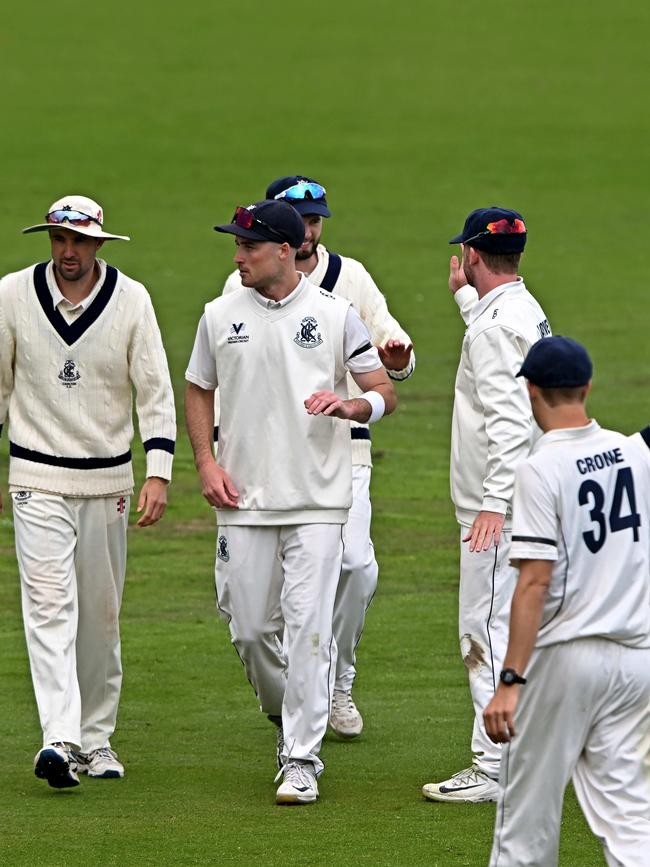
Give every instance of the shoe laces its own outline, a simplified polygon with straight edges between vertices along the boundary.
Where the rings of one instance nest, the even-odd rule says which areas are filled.
[[[101,758],[110,760],[117,759],[117,754],[113,750],[108,747],[104,747],[93,750],[88,756],[88,759]]]
[[[288,761],[278,773],[274,781],[277,782],[281,775],[284,775],[284,781],[296,788],[302,790],[313,787],[314,780],[313,767],[310,762],[303,762],[296,760]]]
[[[333,705],[337,712],[342,712],[355,713],[357,709],[355,704],[351,697],[351,693],[340,690],[335,690],[333,694]]]
[[[451,779],[456,781],[460,784],[467,784],[483,782],[483,780],[479,777],[485,776],[474,766],[462,770],[452,775]]]

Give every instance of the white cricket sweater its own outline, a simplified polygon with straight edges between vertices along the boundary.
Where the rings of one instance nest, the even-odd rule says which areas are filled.
[[[364,266],[357,260],[340,255],[341,269],[332,291],[351,302],[353,306],[367,327],[374,346],[383,345],[390,339],[399,340],[407,345],[411,342],[410,338],[397,321],[390,313],[385,298]],[[369,425],[351,421],[352,449],[352,461],[354,465],[372,466],[371,453],[371,438]],[[330,262],[330,252],[320,243],[317,248],[318,263],[308,278],[312,284],[320,286],[328,270]],[[415,354],[412,350],[410,364],[401,371],[387,370],[388,375],[391,379],[399,381],[409,377],[415,369]],[[233,271],[226,280],[222,294],[226,294],[242,288],[238,271]],[[348,373],[347,381],[348,393],[351,398],[358,397],[362,392]]]
[[[545,313],[535,299],[526,289],[522,279],[496,287],[470,308],[456,379],[451,442],[451,494],[459,524],[470,526],[479,511],[484,510],[503,513],[506,517],[506,528],[510,528],[515,469],[518,463],[529,454],[534,441],[541,432],[534,422],[524,378],[516,376],[529,349],[537,340],[551,333]],[[463,311],[463,297],[455,299]]]
[[[349,427],[339,419],[307,414],[303,399],[315,391],[328,389],[346,398],[344,346],[344,331],[349,302],[324,291],[303,279],[288,302],[278,309],[262,306],[252,297],[253,290],[245,289],[217,298],[205,306],[205,317],[222,406],[217,455],[218,463],[229,473],[239,493],[239,509],[217,509],[218,525],[273,525],[311,523],[345,523],[351,502],[351,455]]]
[[[134,386],[140,432],[147,456],[147,475],[170,479],[176,432],[173,394],[164,349],[150,298],[144,286],[101,262],[104,282],[89,307],[70,324],[53,305],[52,289],[55,284],[51,261],[5,276],[0,282],[0,423],[9,417],[10,460],[9,483],[12,490],[33,489],[75,497],[98,497],[132,492],[133,480],[130,446],[134,431],[132,413]]]

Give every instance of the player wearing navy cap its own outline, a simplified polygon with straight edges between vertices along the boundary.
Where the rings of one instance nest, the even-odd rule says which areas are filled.
[[[311,282],[350,301],[368,328],[373,345],[378,347],[381,360],[390,378],[397,381],[409,378],[415,367],[415,357],[409,337],[389,311],[386,300],[363,265],[356,260],[328,251],[320,242],[323,220],[331,216],[325,189],[317,180],[303,175],[276,178],[267,189],[265,198],[289,203],[301,214],[306,234],[296,254],[296,268],[308,276]],[[352,697],[352,689],[356,673],[356,648],[362,634],[366,610],[377,588],[378,568],[370,535],[371,505],[369,493],[371,477],[371,436],[369,425],[351,422],[353,475],[353,502],[345,528],[343,564],[334,610],[334,633],[338,650],[330,725],[337,734],[349,740],[362,732],[363,719]],[[223,295],[242,287],[241,273],[235,271],[226,281]],[[360,392],[352,377],[347,376],[349,395],[358,396]]]
[[[497,800],[500,750],[486,735],[481,714],[492,696],[506,645],[509,607],[516,575],[508,563],[512,497],[515,467],[529,452],[536,433],[525,385],[515,377],[530,346],[550,332],[546,315],[517,274],[527,235],[523,217],[516,211],[495,207],[475,210],[468,216],[463,231],[449,242],[462,244],[462,266],[455,255],[451,257],[449,286],[467,323],[455,385],[451,451],[451,493],[460,530],[459,636],[462,656],[467,668],[475,715],[472,743],[473,764],[440,783],[425,784],[423,796],[434,801],[473,802]]]
[[[590,828],[603,843],[606,864],[640,867],[650,862],[650,783],[644,772],[650,729],[650,427],[631,437],[603,429],[586,415],[585,401],[591,385],[592,365],[586,350],[572,339],[557,336],[533,345],[519,372],[527,381],[533,413],[544,434],[516,471],[510,559],[521,570],[512,603],[509,642],[497,692],[484,713],[488,736],[504,745],[500,784],[491,866],[557,865],[563,794],[570,778]]]
[[[304,237],[303,219],[291,205],[279,200],[266,200],[236,211],[231,223],[215,228],[235,235],[241,288],[206,305],[186,375],[188,382],[186,404],[188,428],[206,500],[217,509],[218,535],[216,579],[219,607],[228,619],[232,638],[264,712],[278,725],[282,782],[277,791],[277,804],[313,803],[318,797],[317,778],[324,766],[318,754],[327,725],[333,674],[332,616],[342,557],[342,528],[347,519],[352,491],[349,421],[373,422],[395,407],[394,391],[363,323],[348,301],[318,288],[295,269],[295,257]],[[221,409],[217,462],[213,458],[214,390],[219,386]],[[362,391],[358,399],[346,399],[345,377],[349,370]]]

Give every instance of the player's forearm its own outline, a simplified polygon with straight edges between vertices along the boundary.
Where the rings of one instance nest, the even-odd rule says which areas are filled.
[[[203,389],[196,385],[188,382],[186,387],[185,400],[185,414],[188,433],[195,457],[195,464],[198,470],[208,462],[213,464],[214,396],[214,391]]]
[[[519,580],[514,593],[511,607],[509,641],[504,663],[504,668],[511,668],[523,675],[530,659],[539,631],[551,568],[551,561],[522,561]]]
[[[347,417],[352,421],[364,423],[374,420],[373,415],[377,402],[369,395],[369,400],[363,396],[345,401],[345,403],[350,409],[351,414]],[[387,382],[374,385],[369,391],[377,393],[383,400],[384,405],[383,410],[383,415],[389,415],[395,410],[397,403],[397,398],[395,390],[391,382]]]

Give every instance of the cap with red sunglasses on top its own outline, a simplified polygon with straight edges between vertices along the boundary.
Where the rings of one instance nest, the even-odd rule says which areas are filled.
[[[465,244],[488,253],[505,254],[521,253],[525,247],[527,235],[526,228],[522,215],[515,211],[492,206],[493,207],[477,209],[470,213],[465,222],[463,231],[448,242],[452,244]]]
[[[237,207],[231,223],[214,227],[215,231],[233,234],[237,236],[253,240],[281,243],[287,243],[294,248],[299,248],[304,241],[305,229],[302,218],[295,208],[285,201],[264,200],[245,207]]]
[[[30,233],[49,230],[57,225],[81,234],[104,240],[131,240],[128,236],[107,233],[103,229],[103,209],[98,203],[87,197],[79,195],[70,195],[62,198],[53,203],[45,217],[45,222],[22,229],[24,233]]]

